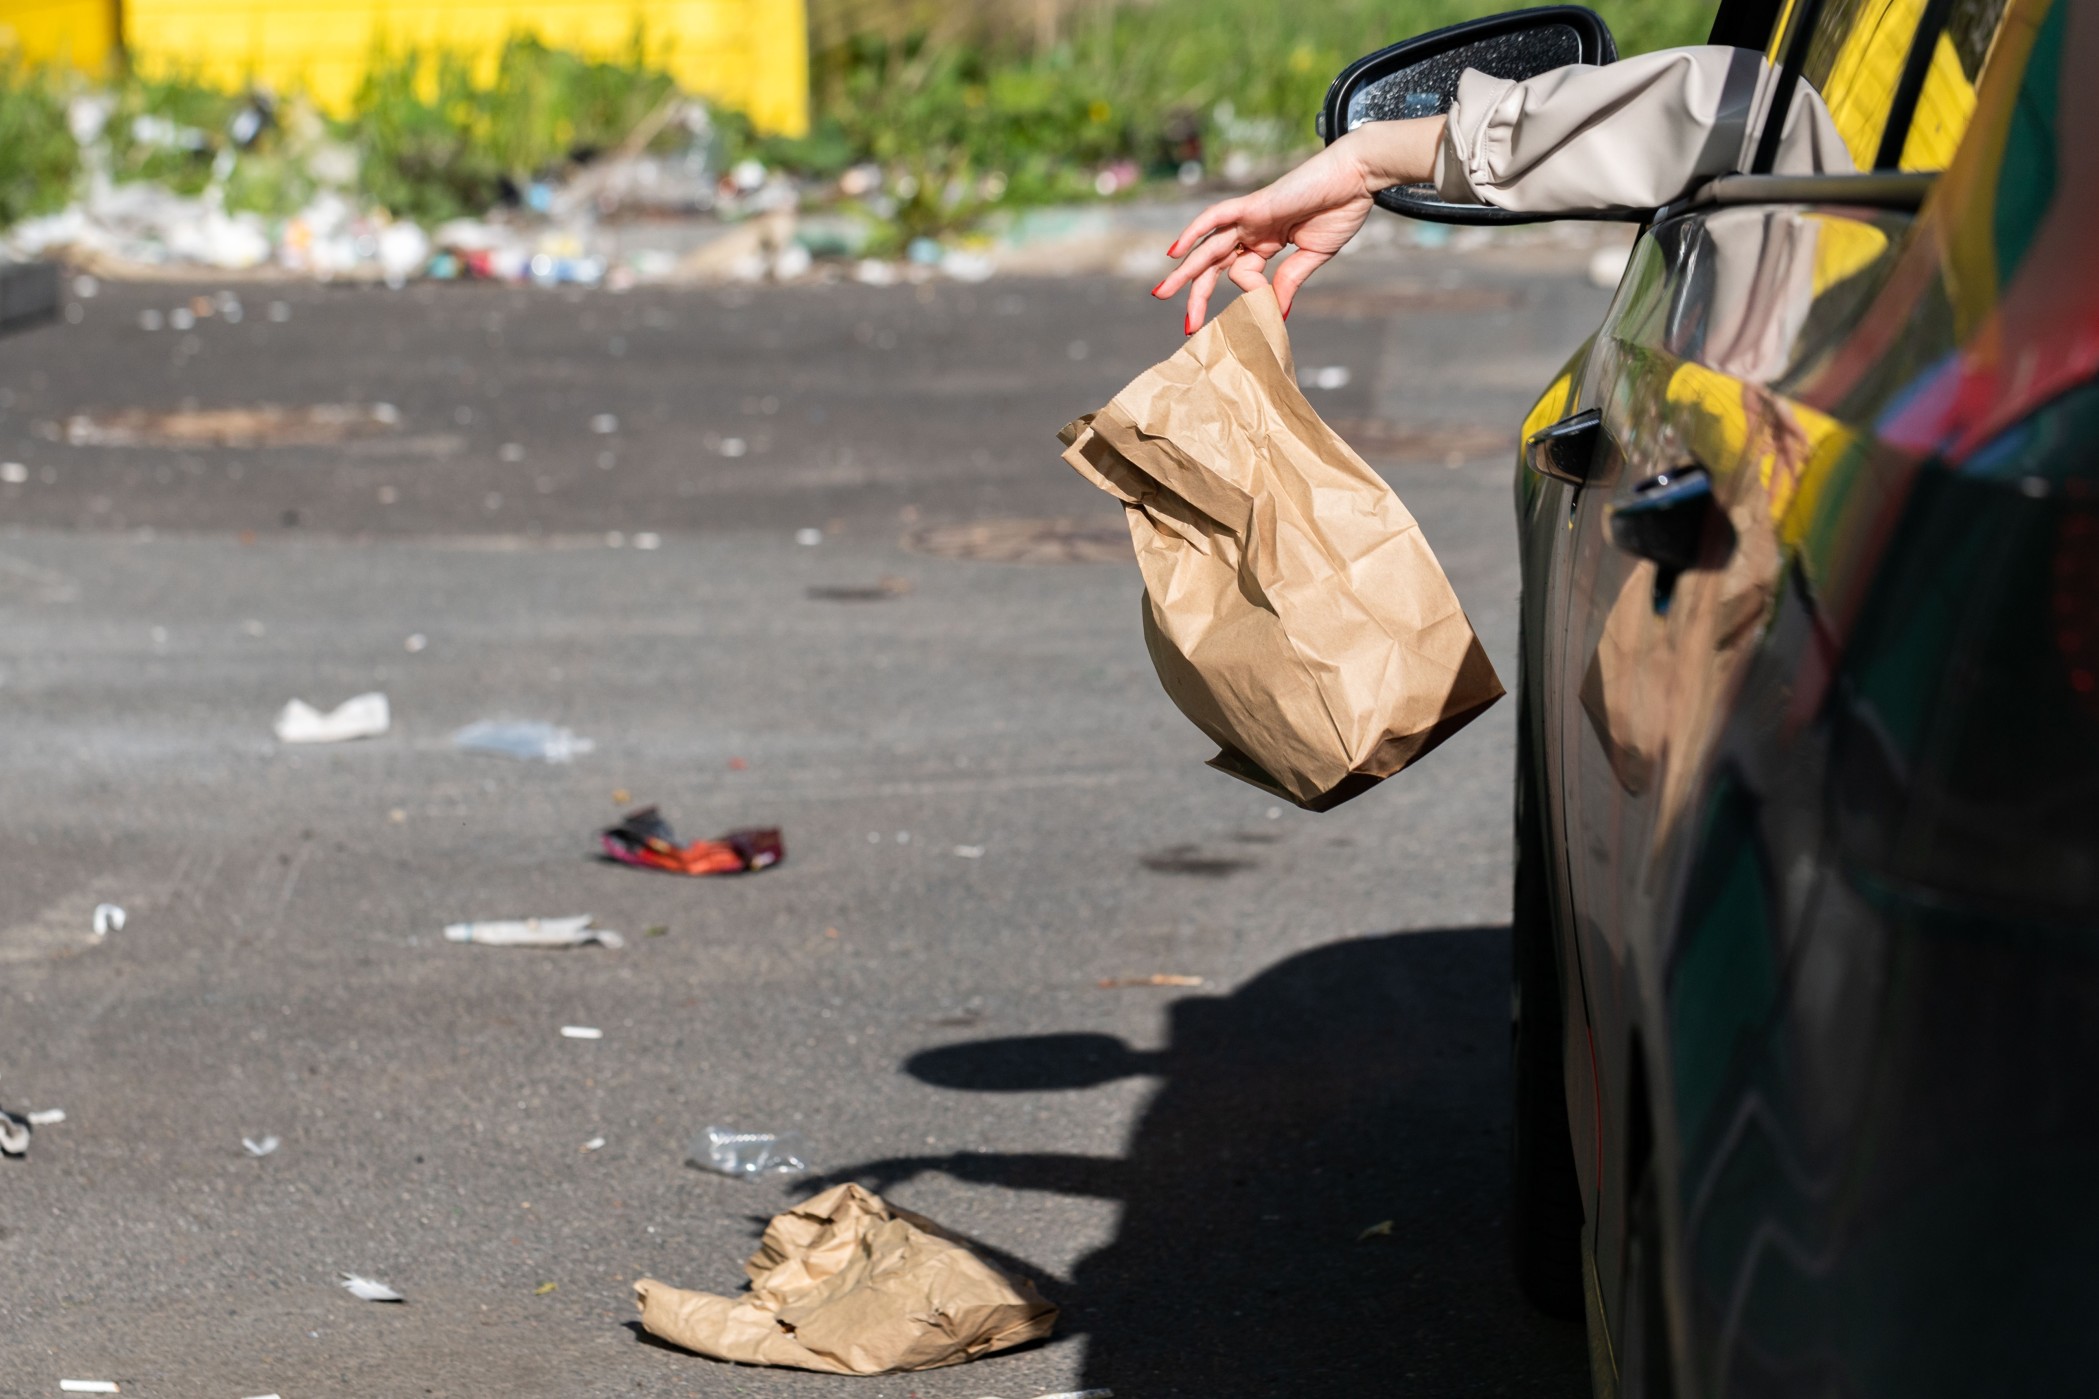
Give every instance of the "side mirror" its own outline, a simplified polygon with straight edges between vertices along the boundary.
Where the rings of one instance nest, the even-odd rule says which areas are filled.
[[[1462,72],[1471,69],[1517,81],[1572,64],[1604,65],[1617,60],[1616,46],[1604,19],[1584,6],[1558,5],[1516,11],[1455,25],[1393,45],[1353,62],[1333,81],[1318,119],[1318,132],[1328,143],[1366,122],[1435,116],[1450,110]],[[1433,185],[1409,185],[1379,191],[1375,202],[1389,211],[1428,221],[1473,225],[1526,223],[1571,215],[1525,215],[1482,204],[1449,204],[1439,198]],[[1618,217],[1602,211],[1590,217]]]

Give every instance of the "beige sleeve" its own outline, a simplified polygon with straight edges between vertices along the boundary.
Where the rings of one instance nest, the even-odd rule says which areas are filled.
[[[1650,208],[1668,203],[1705,178],[1746,168],[1777,82],[1777,71],[1754,50],[1706,46],[1657,51],[1604,66],[1572,65],[1519,82],[1468,70],[1461,76],[1436,164],[1436,186],[1447,202],[1484,203],[1522,213],[1554,213],[1617,207]],[[1820,96],[1803,84],[1790,110],[1774,168],[1778,174],[1851,173],[1855,168]]]

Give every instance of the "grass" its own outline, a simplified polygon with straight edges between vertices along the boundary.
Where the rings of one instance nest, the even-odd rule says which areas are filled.
[[[908,231],[936,232],[975,220],[989,207],[1088,197],[1101,167],[1124,161],[1153,176],[1169,175],[1192,158],[1213,172],[1235,150],[1256,169],[1313,146],[1312,119],[1332,78],[1349,60],[1402,38],[1509,7],[1494,0],[1328,0],[1288,5],[1275,0],[1126,0],[1077,10],[1052,42],[987,25],[970,29],[912,26],[923,12],[901,10],[902,21],[859,28],[819,22],[818,32],[842,35],[818,50],[814,67],[820,135],[827,145],[906,175],[896,217]],[[1620,0],[1601,8],[1626,53],[1702,41],[1713,6],[1695,0]]]

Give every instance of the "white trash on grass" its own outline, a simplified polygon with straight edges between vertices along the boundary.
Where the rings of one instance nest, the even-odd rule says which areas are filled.
[[[382,735],[390,729],[389,702],[384,692],[369,692],[353,697],[325,713],[296,698],[287,703],[275,722],[274,729],[279,740],[285,744],[332,743]]]
[[[593,914],[562,917],[483,921],[447,925],[443,932],[450,942],[515,947],[571,947],[595,942],[613,950],[624,947],[624,940],[617,931],[589,928]]]

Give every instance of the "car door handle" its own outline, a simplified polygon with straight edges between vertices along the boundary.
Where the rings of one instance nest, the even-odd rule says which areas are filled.
[[[1609,517],[1612,542],[1627,552],[1653,562],[1667,574],[1695,567],[1706,552],[1708,531],[1715,504],[1710,474],[1701,466],[1688,465],[1658,474],[1636,485],[1630,497],[1615,504]]]
[[[1602,431],[1602,412],[1593,408],[1579,412],[1532,435],[1525,443],[1525,460],[1531,469],[1542,475],[1578,486],[1586,484],[1597,450]]]

